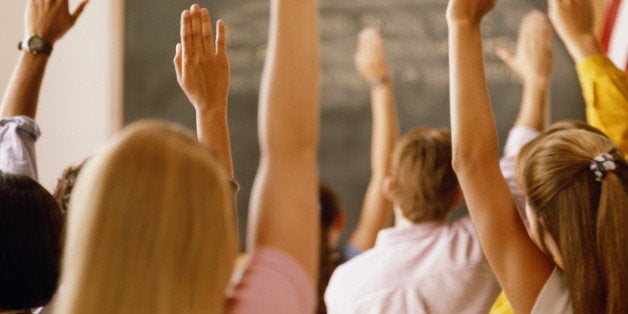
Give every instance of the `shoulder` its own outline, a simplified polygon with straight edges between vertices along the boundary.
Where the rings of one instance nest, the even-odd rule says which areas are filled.
[[[238,282],[228,303],[228,313],[304,313],[311,312],[315,309],[316,301],[316,290],[314,284],[303,267],[289,255],[278,249],[267,247],[260,247],[253,252],[246,268]]]

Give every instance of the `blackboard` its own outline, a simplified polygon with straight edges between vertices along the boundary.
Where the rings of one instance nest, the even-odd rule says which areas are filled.
[[[322,125],[320,157],[322,180],[338,189],[348,217],[345,236],[351,233],[359,214],[363,195],[369,180],[370,116],[368,89],[355,71],[352,58],[358,33],[365,26],[378,26],[382,31],[393,70],[401,127],[404,132],[417,125],[449,126],[447,36],[445,17],[446,0],[320,0],[323,70],[322,85]],[[171,60],[178,40],[178,25],[180,12],[191,5],[192,1],[146,0],[128,0],[126,5],[125,70],[125,123],[144,118],[159,118],[178,122],[194,128],[194,112],[177,84]],[[269,5],[267,0],[226,0],[222,1],[200,1],[201,5],[209,7],[214,17],[223,18],[228,28],[229,53],[232,67],[229,117],[236,174],[242,185],[239,201],[240,231],[245,230],[248,199],[259,156],[256,129],[257,102],[261,72],[266,48]],[[522,16],[535,7],[544,10],[543,1],[503,0],[486,20],[484,26],[487,75],[502,144],[517,113],[520,99],[521,87],[514,75],[492,53],[497,46],[513,46]],[[562,45],[556,38],[556,60],[552,88],[553,120],[584,117],[583,103],[573,65]]]

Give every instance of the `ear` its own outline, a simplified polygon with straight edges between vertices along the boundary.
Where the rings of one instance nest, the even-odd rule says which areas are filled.
[[[344,229],[346,225],[346,214],[344,213],[339,213],[335,218],[332,224],[331,228],[339,232],[342,232]]]
[[[461,190],[459,186],[453,193],[452,196],[451,205],[450,203],[451,208],[455,208],[459,206],[462,201],[463,197],[462,191]]]
[[[547,248],[548,252],[545,252],[552,258],[554,262],[561,270],[564,269],[563,265],[562,257],[559,250],[556,242],[549,231],[546,220],[542,217],[540,217],[539,222],[541,226],[543,232],[542,239],[546,248]]]
[[[382,184],[382,191],[385,198],[389,201],[394,202],[395,198],[394,187],[392,178],[390,176],[386,176]]]

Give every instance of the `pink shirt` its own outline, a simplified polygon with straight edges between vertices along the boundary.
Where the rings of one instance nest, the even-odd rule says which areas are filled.
[[[484,256],[470,218],[466,217],[451,225],[432,223],[426,223],[404,228],[392,228],[383,230],[379,233],[375,247],[365,252],[339,267],[333,275],[325,295],[328,313],[487,313],[499,293],[500,288]]]
[[[295,261],[292,257],[280,250],[268,247],[262,247],[256,249],[252,255],[248,265],[234,291],[234,295],[229,301],[227,308],[227,313],[263,314],[267,313],[288,314],[313,313],[317,304],[315,284],[300,264]]]

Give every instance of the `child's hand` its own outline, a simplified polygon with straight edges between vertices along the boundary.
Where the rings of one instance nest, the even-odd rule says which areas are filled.
[[[388,63],[383,46],[383,41],[378,30],[373,28],[365,28],[360,34],[358,40],[357,50],[354,58],[356,67],[361,76],[369,83],[373,84],[379,81],[385,80],[390,78]]]
[[[497,0],[450,0],[447,10],[447,19],[448,23],[463,23],[473,25],[479,25],[483,17],[495,7]]]
[[[226,50],[225,27],[222,21],[217,21],[217,38],[214,46],[211,22],[208,10],[195,4],[190,11],[184,11],[181,18],[181,44],[177,45],[176,54],[174,61],[178,82],[189,99],[197,110],[214,109],[226,111],[227,98],[228,94],[230,77],[230,68]]]
[[[570,53],[576,62],[587,56],[601,53],[594,34],[594,22],[591,0],[548,0],[548,15],[558,35],[562,39]]]
[[[25,35],[28,36],[36,35],[40,37],[48,43],[52,45],[64,35],[75,23],[82,13],[88,1],[86,0],[82,1],[73,12],[69,12],[69,7],[68,0],[49,1],[41,0],[29,0],[26,8],[25,17]]]
[[[522,21],[519,32],[516,50],[514,55],[504,48],[498,48],[496,52],[498,57],[512,69],[519,77],[525,83],[539,82],[544,83],[548,82],[551,75],[553,62],[552,39],[552,30],[547,16],[539,11],[535,10],[526,15]]]

